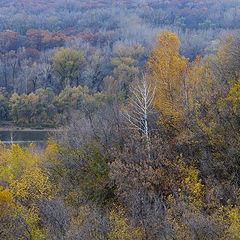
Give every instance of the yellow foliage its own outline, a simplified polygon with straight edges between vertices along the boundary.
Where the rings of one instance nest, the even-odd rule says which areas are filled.
[[[47,148],[45,150],[45,158],[46,162],[50,163],[51,164],[59,164],[61,161],[58,159],[57,155],[59,150],[57,143],[52,140],[49,140],[48,143]]]
[[[44,234],[45,230],[41,229],[39,222],[40,218],[39,217],[39,213],[37,209],[33,207],[29,208],[23,206],[18,204],[19,205],[17,205],[13,203],[12,205],[15,211],[15,216],[20,215],[24,222],[23,224],[26,226],[26,231],[22,233],[22,238],[21,238],[18,240],[27,239],[38,240],[45,239],[45,235]]]
[[[168,219],[172,224],[176,235],[181,239],[192,240],[192,231],[191,226],[189,226],[188,220],[195,214],[201,213],[203,205],[204,193],[204,186],[199,178],[199,171],[193,167],[189,167],[180,160],[179,161],[178,167],[183,179],[181,185],[178,189],[176,195],[170,195],[168,199],[171,206],[168,211]]]
[[[238,81],[233,83],[231,87],[229,92],[229,96],[223,100],[225,101],[223,102],[230,102],[232,105],[232,111],[234,114],[238,114],[240,107],[240,78]]]
[[[240,76],[239,65],[239,47],[240,35],[238,34],[239,35],[228,34],[228,35],[222,38],[221,41],[216,58],[216,61],[219,73],[224,82],[226,82],[231,85],[232,81],[236,81]]]
[[[189,167],[184,163],[180,160],[179,160],[177,168],[178,168],[183,178],[183,179],[180,186],[178,190],[179,198],[182,202],[182,204],[193,208],[201,208],[203,204],[204,192],[204,186],[201,179],[199,179],[199,171],[195,168],[191,166],[192,167]],[[173,198],[172,194],[169,199],[170,201],[171,199],[170,203],[173,199]]]
[[[42,199],[52,199],[56,193],[55,187],[50,182],[47,172],[43,172],[39,166],[41,156],[33,152],[32,146],[26,148],[22,148],[18,145],[12,145],[10,149],[7,149],[5,145],[1,143],[0,152],[0,179],[7,184],[7,188],[3,191],[0,187],[0,218],[4,217],[8,213],[10,209],[12,210],[11,214],[12,218],[20,216],[26,229],[23,233],[23,240],[25,235],[26,236],[31,239],[44,239],[44,229],[39,224],[39,212],[35,204]]]
[[[9,189],[5,189],[4,191],[2,186],[0,186],[0,220],[8,216],[10,211],[11,205],[11,203],[13,199],[12,195]]]
[[[162,123],[175,126],[179,122],[183,119],[182,109],[183,99],[183,94],[185,79],[186,74],[188,66],[188,61],[185,57],[181,57],[179,53],[179,48],[180,42],[177,37],[177,35],[166,30],[162,32],[158,38],[156,47],[154,48],[150,57],[148,61],[147,69],[153,86],[156,87],[156,95],[154,101],[156,107],[162,112],[163,116],[161,120]]]
[[[55,192],[52,185],[49,180],[48,176],[42,172],[39,168],[36,167],[31,169],[27,169],[24,174],[20,180],[16,180],[10,185],[10,189],[12,190],[13,195],[15,199],[20,200],[21,203],[27,203],[29,204],[34,203],[35,200],[40,199],[52,199],[55,194]]]
[[[54,68],[57,74],[60,78],[60,83],[62,87],[65,85],[71,85],[74,78],[76,78],[84,63],[85,63],[84,52],[80,50],[65,48],[62,47],[57,51],[52,59]]]
[[[141,227],[134,227],[130,222],[125,215],[124,210],[121,208],[117,208],[119,209],[112,210],[109,217],[111,224],[112,228],[110,233],[108,233],[108,239],[111,240],[139,240],[144,239],[144,235],[143,230]]]
[[[221,235],[219,239],[222,240],[239,240],[240,238],[240,207],[237,205],[234,206],[230,204],[228,206],[224,207],[225,206],[220,207],[216,213],[215,217],[221,227],[222,228],[218,231],[221,231]]]
[[[238,206],[232,208],[227,211],[226,215],[228,223],[228,229],[227,227],[226,232],[227,236],[229,236],[229,239],[240,239],[240,210]]]
[[[111,61],[111,62],[114,66],[118,66],[122,64],[124,64],[128,66],[135,66],[136,64],[136,60],[132,59],[134,58],[128,57],[120,57],[118,58],[113,58]]]
[[[220,110],[219,105],[222,100],[221,99],[223,95],[222,90],[225,89],[221,84],[219,80],[214,75],[212,70],[210,67],[210,60],[207,58],[205,62],[198,56],[192,64],[187,75],[185,91],[185,110],[190,119],[191,122],[194,123],[196,128],[192,130],[197,134],[200,132],[204,133],[207,138],[213,149],[213,154],[216,158],[220,158],[219,146],[223,146],[225,141],[224,136],[220,134],[225,131],[220,131],[219,122],[221,121]]]
[[[27,148],[22,148],[18,145],[12,145],[10,150],[9,150],[3,145],[0,152],[0,179],[9,183],[11,183],[17,179],[20,179],[21,177],[24,173],[26,169],[29,169],[34,167],[39,162],[39,158],[36,153],[35,154],[32,150],[32,146],[31,146]]]
[[[217,57],[218,62],[223,64],[224,65],[228,64],[226,63],[231,63],[231,55],[229,55],[229,53],[230,47],[231,49],[235,38],[234,39],[234,35],[230,34],[229,33],[226,37],[221,39],[222,41],[222,45],[219,47]]]
[[[203,103],[209,105],[210,105],[210,101],[209,96],[212,96],[214,93],[214,83],[212,74],[208,63],[203,63],[203,59],[199,57],[197,57],[194,62],[192,62],[186,77],[185,88],[184,94],[185,98],[186,110],[190,111],[195,111],[196,115],[197,114],[200,108]]]
[[[188,175],[183,181],[183,189],[187,192],[188,196],[188,202],[189,202],[195,206],[197,207],[201,207],[202,205],[203,195],[203,191],[202,191],[204,186],[201,182],[201,179],[198,178],[199,172],[199,171],[193,168],[190,168],[188,171]],[[180,194],[180,197],[183,198],[183,195]]]

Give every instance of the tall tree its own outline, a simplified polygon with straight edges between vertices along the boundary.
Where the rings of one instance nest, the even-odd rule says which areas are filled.
[[[150,155],[150,149],[151,139],[150,141],[151,134],[151,130],[149,124],[149,120],[150,116],[153,112],[153,101],[155,97],[155,93],[156,87],[152,86],[148,79],[146,75],[144,75],[141,80],[137,81],[135,86],[131,90],[131,95],[128,103],[130,106],[130,111],[126,111],[123,115],[126,119],[130,125],[130,129],[133,129],[139,131],[142,136],[143,134],[143,138],[146,142],[146,145],[148,153],[148,157],[150,161],[151,156]]]
[[[78,82],[80,72],[85,62],[85,59],[83,51],[74,49],[66,48],[61,48],[60,50],[56,52],[53,58],[53,65],[56,72],[60,80],[60,86],[62,90],[66,85],[71,85],[69,86],[75,85],[79,85],[79,80]]]
[[[183,119],[182,108],[183,97],[182,96],[188,64],[188,60],[180,56],[179,51],[180,42],[177,37],[176,33],[172,33],[167,30],[161,32],[158,38],[156,46],[153,50],[147,64],[147,69],[151,79],[151,82],[156,85],[156,92],[155,96],[154,101],[155,106],[161,111],[162,115],[160,122],[165,125],[170,126],[176,128],[177,124]]]

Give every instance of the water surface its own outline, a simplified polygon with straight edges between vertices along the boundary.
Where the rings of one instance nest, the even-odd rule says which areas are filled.
[[[51,131],[31,130],[12,130],[14,131],[8,130],[2,130],[4,131],[0,131],[0,139],[3,143],[8,144],[18,144],[26,146],[30,144],[30,143],[34,143],[37,145],[46,145],[47,141],[50,136],[52,132]]]

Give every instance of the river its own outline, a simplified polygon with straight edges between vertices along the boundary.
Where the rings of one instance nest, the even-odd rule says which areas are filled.
[[[42,130],[3,130],[1,131],[0,132],[0,141],[1,141],[6,144],[18,144],[22,146],[26,146],[30,144],[31,143],[33,143],[39,146],[45,146],[47,143],[48,138],[50,137],[53,132],[54,131],[48,130],[50,131]]]

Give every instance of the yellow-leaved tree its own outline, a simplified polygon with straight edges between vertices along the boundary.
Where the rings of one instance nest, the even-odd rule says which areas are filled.
[[[208,228],[207,223],[208,218],[203,215],[204,199],[205,195],[204,186],[202,182],[201,178],[199,178],[199,172],[195,167],[188,166],[180,158],[176,165],[176,169],[178,169],[181,180],[182,179],[179,187],[176,192],[168,197],[169,203],[168,215],[168,219],[172,225],[174,233],[177,239],[184,239],[188,240],[195,239],[208,239],[207,237],[211,236],[211,232]]]
[[[125,215],[124,209],[120,207],[119,207],[115,209],[114,209],[110,212],[109,221],[110,219],[111,230],[108,234],[108,239],[111,240],[140,240],[144,239],[144,232],[142,227],[141,226],[135,227],[129,220]]]
[[[8,236],[8,239],[44,239],[47,232],[47,227],[40,224],[39,205],[42,200],[50,200],[56,195],[56,189],[49,180],[49,174],[47,171],[43,171],[41,167],[41,154],[35,153],[32,146],[25,148],[18,145],[12,145],[10,149],[3,144],[0,144],[0,182],[4,187],[0,186],[0,216],[3,235]]]
[[[167,30],[161,32],[158,38],[156,46],[153,50],[147,64],[147,70],[151,80],[152,85],[156,87],[156,92],[154,102],[155,106],[161,111],[162,115],[160,122],[166,126],[176,128],[183,119],[184,118],[182,113],[183,107],[183,94],[185,83],[185,79],[188,67],[188,59],[180,56],[179,51],[180,42],[176,34],[171,32]]]
[[[4,221],[6,217],[10,214],[11,210],[12,195],[9,189],[3,189],[2,185],[1,187],[0,185],[0,222]]]
[[[70,85],[71,86],[75,84],[75,85],[79,85],[79,74],[83,67],[86,62],[85,60],[84,53],[83,51],[76,49],[65,48],[61,48],[57,51],[52,59],[53,61],[53,65],[57,75],[59,78],[59,83],[61,88],[63,89],[66,85]]]

